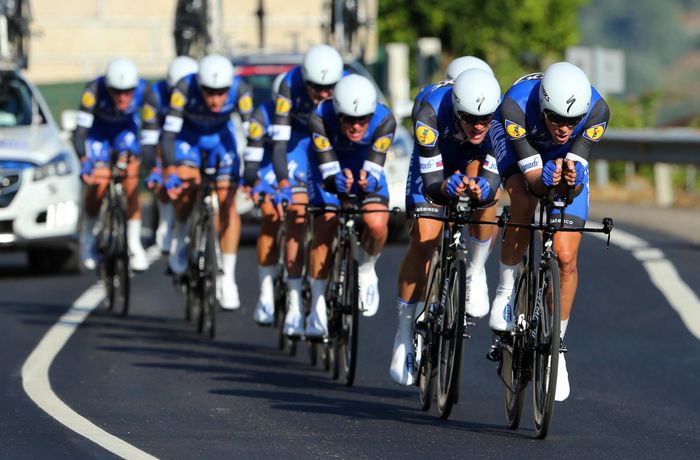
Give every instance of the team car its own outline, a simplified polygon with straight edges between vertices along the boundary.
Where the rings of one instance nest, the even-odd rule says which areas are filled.
[[[40,92],[13,67],[0,67],[0,250],[26,250],[30,268],[35,271],[79,270],[79,226],[81,210],[81,184],[79,176],[79,162],[72,148],[63,138]]]

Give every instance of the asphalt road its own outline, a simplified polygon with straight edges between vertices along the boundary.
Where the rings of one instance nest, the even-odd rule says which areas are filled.
[[[479,322],[465,349],[461,400],[447,422],[418,409],[416,387],[399,387],[390,380],[388,367],[395,328],[396,271],[405,248],[399,245],[388,246],[378,263],[382,305],[376,317],[361,320],[358,374],[352,389],[331,380],[321,369],[310,366],[304,346],[293,357],[275,349],[273,331],[255,326],[252,315],[257,293],[257,274],[253,246],[242,247],[236,272],[244,307],[237,312],[219,314],[218,337],[213,341],[197,336],[192,325],[183,320],[182,300],[164,275],[165,261],[158,261],[149,271],[133,278],[132,315],[122,319],[98,308],[75,332],[52,364],[49,375],[53,390],[69,407],[105,431],[158,458],[502,458],[542,456],[564,458],[696,458],[700,443],[700,346],[651,279],[641,263],[631,253],[613,244],[608,251],[600,240],[585,236],[580,253],[581,280],[574,313],[566,337],[572,394],[568,401],[557,403],[549,437],[544,441],[534,440],[529,399],[521,428],[513,432],[504,427],[503,388],[492,363],[483,358],[491,342],[486,319]],[[113,458],[113,454],[54,420],[29,399],[22,387],[21,367],[42,336],[95,280],[95,275],[30,277],[20,257],[3,256],[0,263],[0,407],[0,458]],[[700,245],[641,228],[620,226],[658,247],[677,269],[683,281],[699,295],[700,272],[696,269]],[[490,289],[493,295],[497,274],[496,253],[488,263]]]

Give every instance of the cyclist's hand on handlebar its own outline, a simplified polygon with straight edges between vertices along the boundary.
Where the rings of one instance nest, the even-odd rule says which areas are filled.
[[[561,159],[551,160],[546,162],[542,170],[541,178],[542,182],[545,186],[550,187],[556,186],[560,183],[562,175],[562,164],[563,160]]]
[[[468,182],[467,187],[472,198],[473,198],[479,201],[490,194],[490,186],[488,182],[485,178],[478,176],[468,178]]]
[[[163,179],[162,172],[158,169],[154,169],[147,177],[145,181],[147,188],[151,190],[158,191],[162,187],[163,183]]]
[[[358,184],[362,189],[366,193],[372,193],[376,192],[379,188],[380,184],[378,179],[372,174],[363,169],[362,168],[359,172]]]
[[[183,187],[183,184],[180,178],[175,174],[171,174],[165,183],[165,187],[168,195],[171,200],[177,199],[182,191]]]
[[[335,180],[336,190],[338,194],[344,194],[349,192],[352,186],[354,179],[351,170],[346,168],[339,172],[335,174]]]
[[[287,205],[292,204],[292,191],[291,187],[287,186],[285,187],[280,187],[273,199],[275,205],[280,216],[284,215],[286,205],[284,205],[285,201]]]
[[[464,174],[458,173],[453,174],[444,181],[443,184],[444,193],[448,196],[454,198],[461,196],[466,191],[468,183],[468,178]]]
[[[564,178],[567,184],[572,187],[577,186],[582,184],[585,178],[585,167],[580,162],[568,159],[570,160],[566,160],[566,168],[564,172]]]
[[[93,172],[93,162],[86,158],[83,158],[81,162],[81,169],[80,173],[82,181],[87,185],[91,185],[94,183]]]

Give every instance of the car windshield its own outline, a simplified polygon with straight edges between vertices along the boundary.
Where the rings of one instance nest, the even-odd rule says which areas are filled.
[[[30,88],[20,79],[11,73],[0,75],[0,127],[28,126],[32,124],[34,108],[38,111],[38,115],[43,122],[44,118],[38,105],[33,103],[33,97]]]

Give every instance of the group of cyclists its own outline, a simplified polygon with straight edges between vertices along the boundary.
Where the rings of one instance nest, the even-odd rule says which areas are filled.
[[[372,317],[380,306],[376,265],[388,236],[388,187],[383,169],[398,123],[389,108],[380,101],[373,82],[364,76],[346,73],[339,51],[327,45],[316,45],[305,53],[302,63],[274,79],[272,100],[255,107],[250,86],[236,74],[229,58],[212,54],[197,62],[185,56],[172,60],[165,80],[147,85],[130,59],[117,59],[109,63],[104,75],[89,83],[84,91],[73,142],[82,162],[81,174],[86,185],[83,249],[83,263],[88,270],[96,267],[95,239],[97,216],[109,176],[110,152],[129,152],[129,161],[124,185],[128,207],[127,241],[133,271],[147,270],[148,261],[140,240],[141,226],[137,178],[140,163],[149,172],[146,185],[158,195],[160,222],[155,236],[173,274],[182,274],[187,266],[188,222],[204,167],[213,171],[219,204],[219,232],[223,272],[219,277],[217,299],[223,309],[238,309],[241,304],[234,276],[241,224],[234,197],[239,186],[260,206],[262,217],[257,247],[260,293],[254,313],[254,321],[265,326],[275,321],[273,278],[281,250],[288,280],[283,333],[291,338],[323,338],[329,333],[325,293],[337,216],[332,212],[309,213],[309,208],[336,209],[349,194],[359,197],[362,209],[375,212],[362,214],[358,275],[362,315]],[[553,216],[565,226],[578,227],[585,223],[588,211],[588,161],[592,147],[601,139],[609,119],[609,108],[581,69],[565,61],[550,65],[544,72],[525,75],[503,93],[490,65],[474,56],[461,56],[449,64],[444,80],[422,89],[416,98],[412,115],[414,145],[406,186],[406,210],[410,218],[410,242],[398,272],[398,324],[390,366],[391,379],[402,385],[415,385],[417,370],[414,330],[416,318],[424,310],[425,286],[431,256],[439,241],[443,223],[423,216],[440,215],[444,206],[465,195],[476,205],[475,221],[496,222],[496,205],[504,189],[508,192],[513,222],[530,223],[540,196],[554,188],[576,196],[563,215]],[[529,238],[528,230],[508,230],[500,248],[499,282],[492,303],[489,299],[485,264],[496,241],[496,225],[470,225],[468,240],[466,314],[474,319],[489,315],[489,326],[497,336],[512,331],[515,281]],[[582,234],[576,232],[558,232],[553,240],[561,272],[561,337],[565,334],[578,282],[577,255]],[[241,166],[231,114],[238,111],[247,139]],[[560,358],[556,400],[569,397],[568,376],[563,354]],[[302,299],[304,281],[310,286],[310,309],[305,310]],[[307,239],[307,223],[312,220],[313,236]],[[277,245],[280,226],[284,226],[283,240]],[[488,357],[498,361],[498,347]]]

